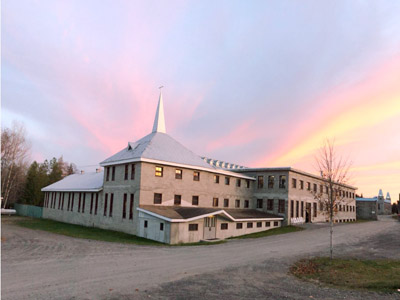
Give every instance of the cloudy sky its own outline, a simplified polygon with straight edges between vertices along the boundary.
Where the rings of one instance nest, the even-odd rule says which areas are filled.
[[[163,93],[168,133],[198,154],[249,166],[292,166],[314,173],[313,156],[325,138],[335,138],[338,151],[353,160],[352,183],[366,196],[375,196],[379,188],[391,193],[393,199],[398,200],[400,189],[400,1],[114,1],[35,1],[3,0],[1,4],[1,81],[2,87],[1,126],[9,126],[14,119],[25,123],[32,146],[32,158],[40,161],[55,156],[77,164],[80,169],[94,170],[98,163],[151,131],[159,93],[158,86],[165,85]]]

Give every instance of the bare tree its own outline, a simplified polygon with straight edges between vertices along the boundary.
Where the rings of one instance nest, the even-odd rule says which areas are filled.
[[[1,194],[3,207],[6,207],[8,203],[16,200],[18,193],[22,191],[22,187],[24,183],[26,171],[28,166],[29,145],[26,138],[26,131],[24,126],[18,122],[14,122],[11,128],[2,129],[1,136]]]
[[[333,259],[333,227],[335,219],[335,216],[341,206],[346,200],[345,193],[343,189],[350,179],[349,170],[352,164],[352,163],[348,158],[344,158],[337,153],[335,146],[334,140],[326,139],[323,144],[318,153],[315,157],[316,167],[323,179],[323,189],[319,192],[313,192],[315,198],[319,203],[321,212],[326,215],[330,225],[330,258]]]

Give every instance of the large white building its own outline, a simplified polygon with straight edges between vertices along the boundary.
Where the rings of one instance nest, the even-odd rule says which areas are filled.
[[[165,243],[175,244],[225,238],[267,230],[287,224],[303,222],[325,222],[327,218],[313,195],[319,190],[324,193],[323,182],[320,177],[291,168],[250,168],[198,156],[178,142],[166,133],[162,95],[160,95],[152,133],[135,142],[128,142],[125,148],[100,163],[104,170],[93,173],[74,174],[42,189],[45,193],[43,217],[69,223],[91,226],[125,232]],[[355,220],[354,186],[342,185],[338,191],[342,202],[338,207],[337,222],[346,222]]]

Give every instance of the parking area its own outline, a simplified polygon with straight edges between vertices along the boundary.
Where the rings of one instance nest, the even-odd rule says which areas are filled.
[[[10,220],[5,217],[2,221],[2,299],[150,299],[188,299],[219,298],[226,299],[268,298],[275,299],[320,299],[336,299],[340,298],[353,299],[399,299],[400,295],[378,295],[373,293],[339,290],[302,282],[287,274],[288,267],[299,258],[318,255],[327,255],[329,251],[329,227],[316,225],[312,228],[304,231],[256,239],[232,240],[224,244],[204,246],[181,247],[128,245],[79,239],[14,226]],[[400,259],[400,223],[391,218],[384,218],[379,221],[360,223],[345,223],[335,226],[334,239],[336,255],[369,258],[386,257]]]

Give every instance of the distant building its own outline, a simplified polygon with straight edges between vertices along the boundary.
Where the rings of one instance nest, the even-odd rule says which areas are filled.
[[[308,222],[325,222],[327,217],[312,193],[329,193],[321,177],[288,167],[284,168],[251,168],[198,156],[178,142],[166,133],[162,98],[160,94],[153,130],[150,134],[135,142],[128,142],[125,148],[99,164],[106,170],[100,172],[72,175],[42,189],[45,194],[43,217],[64,222],[121,231],[169,244],[196,242],[203,240],[220,239],[268,230],[287,224],[294,224]],[[334,221],[341,222],[355,221],[355,187],[340,184],[334,191],[340,199]]]
[[[377,215],[384,215],[391,214],[391,198],[389,192],[387,193],[386,198],[383,195],[382,189],[380,189],[377,196],[370,198],[356,197],[357,218],[366,219],[377,219]]]

